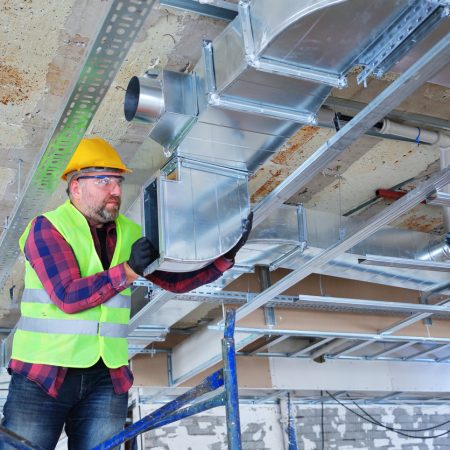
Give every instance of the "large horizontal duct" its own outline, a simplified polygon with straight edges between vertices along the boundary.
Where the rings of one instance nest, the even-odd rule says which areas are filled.
[[[318,269],[318,273],[334,276],[422,291],[435,289],[448,283],[448,272],[442,271],[426,270],[426,262],[448,261],[450,257],[448,242],[440,236],[392,227],[385,227],[348,251]],[[354,218],[344,217],[321,211],[284,205],[271,216],[254,229],[247,244],[238,255],[237,262],[240,266],[252,267],[256,264],[263,264],[275,269],[280,267],[295,270],[310,259],[339,241],[343,234],[350,234],[354,229],[358,229],[360,221]],[[367,255],[375,255],[387,258],[425,262],[422,269],[367,266],[358,262]]]
[[[427,19],[442,8],[438,1],[380,0],[373,2],[362,0],[306,0],[298,3],[288,0],[244,0],[239,3],[239,14],[215,40],[204,42],[202,56],[191,75],[164,71],[154,78],[133,78],[128,87],[125,102],[125,115],[128,120],[135,118],[153,123],[149,136],[163,148],[167,156],[173,155],[177,165],[189,161],[208,165],[208,170],[233,179],[240,173],[245,178],[275,154],[285,141],[304,124],[318,124],[317,113],[333,87],[346,88],[346,75],[357,64],[365,67],[360,83],[407,41],[412,32],[426,23]],[[214,217],[217,223],[208,225],[212,230],[220,228],[223,218],[217,213],[220,202],[200,202],[220,191],[209,183],[197,183],[196,191],[183,208],[183,218],[202,203],[205,217]],[[207,242],[211,249],[225,251],[224,243],[232,244],[239,234],[241,221],[248,211],[249,198],[241,198],[230,215],[234,218],[227,227],[230,233]],[[194,263],[204,251],[199,248],[200,240],[193,240],[196,248],[190,251],[184,246],[185,256],[175,258],[182,266],[185,259]],[[170,248],[161,241],[161,231],[167,223],[159,216],[158,236],[160,251]],[[157,206],[159,212],[172,209],[176,203]],[[162,254],[160,268],[166,262],[168,267],[175,270],[168,262],[170,256]],[[203,219],[199,230],[207,230]],[[156,185],[170,186],[167,180]]]
[[[383,59],[393,55],[401,43],[407,40],[413,30],[425,24],[427,18],[441,8],[438,2],[412,2],[408,0],[379,0],[373,3],[362,0],[310,0],[299,2],[288,0],[241,1],[238,15],[215,40],[204,43],[203,53],[192,74],[175,74],[164,70],[157,82],[133,78],[130,84],[125,101],[125,114],[128,119],[136,118],[155,122],[149,135],[168,151],[184,157],[209,162],[221,166],[252,172],[276,152],[279,147],[303,125],[317,123],[317,112],[334,87],[342,88],[346,87],[346,74],[357,64],[374,69]],[[142,90],[142,102],[135,97]],[[162,96],[157,93],[158,87],[162,90]]]

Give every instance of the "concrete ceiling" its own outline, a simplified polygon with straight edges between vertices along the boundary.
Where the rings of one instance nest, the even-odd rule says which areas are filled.
[[[0,130],[2,137],[0,145],[0,223],[5,231],[17,202],[23,194],[71,92],[85,58],[112,1],[36,0],[0,0]],[[156,2],[125,58],[90,124],[86,135],[101,135],[117,147],[134,171],[125,195],[125,211],[136,200],[140,187],[152,174],[148,169],[155,166],[155,159],[165,161],[162,151],[157,155],[149,151],[148,126],[126,122],[123,113],[124,92],[132,75],[143,75],[147,70],[164,68],[189,73],[201,56],[202,39],[214,39],[226,26],[228,21],[163,6]],[[355,143],[286,203],[303,204],[308,208],[333,213],[341,216],[353,211],[352,216],[367,218],[391,202],[376,198],[376,189],[398,187],[409,191],[415,183],[439,169],[439,151],[435,147],[365,135]],[[250,181],[251,202],[258,203],[335,133],[335,129],[316,126],[304,126],[267,162],[254,173]],[[437,78],[441,84],[427,83],[405,100],[396,110],[407,121],[422,115],[431,127],[450,132],[450,81],[443,76]],[[398,73],[390,73],[381,80],[370,78],[366,88],[356,84],[357,70],[349,76],[349,88],[334,91],[326,104],[335,111],[349,113],[337,100],[344,100],[351,108],[352,102],[368,103],[397,77]],[[1,288],[0,305],[0,327],[12,328],[17,320],[20,295],[22,288],[22,257],[11,261],[7,280]],[[441,235],[445,233],[441,207],[420,204],[393,225],[412,230]],[[215,305],[201,306],[182,319],[174,327],[187,328],[208,322],[221,311]],[[48,205],[38,205],[43,211],[65,200],[65,187],[62,182],[48,198]]]

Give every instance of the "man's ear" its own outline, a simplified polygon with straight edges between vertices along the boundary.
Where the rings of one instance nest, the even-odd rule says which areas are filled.
[[[81,188],[80,183],[76,180],[71,180],[71,181],[69,185],[69,190],[72,198],[75,199],[79,199],[81,194]]]

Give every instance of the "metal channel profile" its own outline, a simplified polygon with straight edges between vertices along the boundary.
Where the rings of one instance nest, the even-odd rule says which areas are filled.
[[[450,181],[450,167],[440,172],[435,176],[412,191],[390,206],[362,224],[360,229],[350,234],[344,239],[337,242],[316,256],[311,259],[298,269],[294,271],[272,286],[254,298],[252,302],[238,309],[236,316],[239,321],[241,319],[265,304],[277,295],[314,272],[315,270],[351,248],[406,212],[425,198],[432,194],[435,190],[447,185]]]
[[[116,0],[114,1],[81,69],[78,80],[52,133],[41,149],[41,157],[31,171],[32,175],[11,214],[10,224],[1,237],[0,246],[0,284],[4,285],[13,261],[17,258],[19,253],[18,240],[29,221],[38,214],[58,185],[63,170],[85,132],[119,69],[121,64],[153,5],[155,0]]]
[[[431,198],[426,200],[426,203],[430,205],[450,207],[450,195],[449,193],[441,192],[437,192],[435,196]]]
[[[378,67],[384,61],[394,53],[397,49],[411,34],[415,30],[440,6],[435,2],[431,2],[427,0],[419,0],[412,4],[408,9],[383,35],[380,39],[376,41],[376,44],[366,51],[359,60],[359,63],[366,66],[364,70],[357,76],[357,84],[366,83],[367,79]]]
[[[371,255],[367,254],[364,258],[359,258],[358,261],[361,264],[368,265],[392,267],[401,268],[406,268],[424,270],[439,271],[450,272],[450,264],[444,262],[424,261],[412,259],[389,257],[378,255]]]
[[[407,335],[401,335],[383,336],[377,333],[341,332],[332,331],[312,330],[278,329],[266,327],[267,328],[245,327],[236,327],[234,332],[251,335],[264,336],[286,336],[304,338],[302,337],[311,338],[309,337],[321,338],[365,340],[383,342],[405,343],[400,345],[410,346],[416,343],[428,344],[445,345],[450,344],[450,338]],[[207,329],[215,331],[222,331],[224,327],[221,325],[209,325]],[[366,358],[371,359],[376,355]],[[394,349],[400,350],[400,346]],[[381,356],[378,353],[376,357]]]
[[[299,298],[299,302],[314,303],[331,306],[343,306],[345,305],[364,310],[368,310],[375,309],[375,310],[401,312],[407,313],[414,312],[419,312],[435,314],[437,313],[450,314],[450,305],[445,305],[441,306],[437,305],[420,304],[400,302],[396,302],[350,298],[346,298],[326,296],[300,295]]]
[[[375,124],[384,117],[412,93],[425,82],[437,73],[450,62],[450,34],[449,33],[389,86],[313,154],[297,169],[260,202],[256,205],[254,212],[253,227],[259,225],[274,209],[297,192],[308,183],[325,167]]]

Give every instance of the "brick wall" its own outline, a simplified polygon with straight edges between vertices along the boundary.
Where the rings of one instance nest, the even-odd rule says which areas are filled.
[[[426,440],[405,437],[371,424],[340,406],[325,406],[323,412],[323,437],[325,450],[337,449],[342,450],[374,449],[385,450],[450,450],[450,436]],[[172,425],[146,433],[141,442],[141,448],[147,450],[226,450],[226,426],[224,408],[217,408],[211,411],[185,419]],[[280,408],[275,405],[241,405],[240,410],[243,449],[278,450],[287,450],[280,420]],[[450,406],[425,406],[421,408],[413,406],[378,406],[368,405],[363,407],[376,419],[391,426],[406,429],[428,428],[450,419]],[[298,406],[296,410],[298,450],[322,450],[322,417],[321,406]],[[450,428],[450,423],[427,433],[440,434]],[[145,405],[140,407],[142,416],[148,413],[153,409]]]

